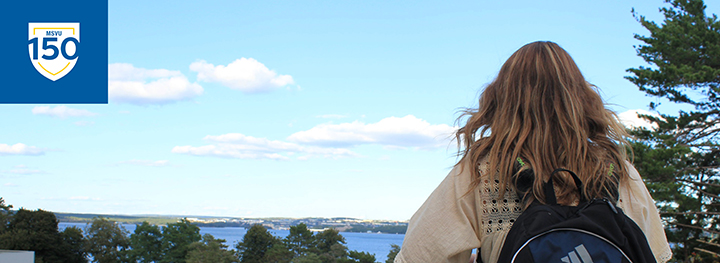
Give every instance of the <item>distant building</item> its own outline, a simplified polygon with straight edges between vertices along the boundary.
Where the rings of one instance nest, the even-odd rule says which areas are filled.
[[[34,251],[30,251],[8,250],[0,250],[0,262],[23,263],[33,263],[34,261]]]

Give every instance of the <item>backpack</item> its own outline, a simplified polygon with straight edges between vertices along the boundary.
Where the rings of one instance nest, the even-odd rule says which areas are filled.
[[[641,229],[612,202],[606,198],[587,200],[582,193],[582,182],[574,172],[564,169],[557,169],[551,173],[549,181],[543,187],[547,204],[542,204],[536,200],[517,218],[508,233],[499,257],[498,262],[546,262],[579,263],[626,262],[638,263],[645,262],[656,262],[645,236]],[[565,206],[557,204],[552,178],[557,172],[568,172],[574,180],[580,195],[580,203],[576,206]]]

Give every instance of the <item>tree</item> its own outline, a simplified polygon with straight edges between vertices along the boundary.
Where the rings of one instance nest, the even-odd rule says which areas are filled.
[[[281,242],[266,230],[266,228],[258,224],[254,224],[247,232],[243,238],[243,240],[236,245],[237,252],[241,263],[261,263],[265,262],[264,257],[265,259],[266,253],[276,244]]]
[[[266,253],[264,257],[264,263],[290,263],[296,255],[286,246],[285,242],[276,242]]]
[[[291,251],[298,257],[310,251],[310,250],[315,244],[315,238],[312,232],[308,229],[306,224],[302,223],[290,227],[288,236],[284,240],[287,247]]]
[[[167,263],[185,263],[187,254],[189,250],[189,245],[193,243],[201,240],[200,230],[198,226],[189,222],[187,219],[181,219],[180,222],[169,224],[163,228],[162,247],[162,251],[164,252],[164,256],[160,262]]]
[[[353,251],[355,250],[348,252],[348,258],[340,261],[338,262],[345,263],[374,263],[376,262],[375,255],[367,252],[363,252]]]
[[[717,261],[720,250],[717,239],[720,234],[718,227],[720,220],[720,176],[717,171],[720,166],[720,47],[720,23],[715,15],[709,16],[705,14],[705,6],[702,0],[665,0],[673,6],[660,9],[666,19],[660,25],[634,14],[640,23],[650,32],[650,36],[634,35],[645,44],[636,47],[639,56],[652,66],[627,69],[633,75],[625,77],[650,96],[666,99],[671,102],[689,106],[693,110],[680,110],[677,115],[662,114],[658,117],[644,115],[640,116],[655,124],[653,129],[636,129],[631,133],[637,138],[632,141],[636,167],[645,178],[645,182],[658,205],[663,219],[667,224],[666,232],[670,242],[677,244],[674,248],[674,257],[678,260]],[[650,108],[657,111],[659,104],[650,102]]]
[[[204,234],[201,241],[190,244],[187,256],[187,263],[234,263],[239,261],[234,252],[227,250],[227,245],[224,245],[225,239],[215,239],[211,234]]]
[[[61,239],[63,240],[63,244],[61,246],[61,251],[63,251],[65,255],[66,260],[63,262],[73,262],[84,263],[88,261],[87,257],[87,253],[85,250],[85,239],[83,235],[83,231],[79,228],[74,226],[65,228],[63,232],[60,233]]]
[[[13,213],[9,210],[13,208],[13,206],[11,205],[7,205],[6,206],[5,201],[1,196],[0,199],[0,234],[1,234],[7,230],[12,214]]]
[[[399,252],[401,247],[395,244],[391,244],[391,249],[387,256],[387,258],[386,263],[393,263],[395,258]]]
[[[129,262],[128,251],[130,245],[130,241],[128,237],[129,232],[120,225],[103,217],[95,217],[91,223],[86,228],[87,241],[85,245],[85,250],[93,257],[93,262],[108,263]]]
[[[308,253],[306,254],[301,256],[293,259],[292,263],[314,263],[323,262],[321,258],[321,257],[314,253]]]
[[[330,250],[326,252],[319,254],[320,262],[325,263],[346,263],[348,259],[348,249],[345,245],[339,244],[333,244],[330,248]],[[348,261],[351,262],[353,261]]]
[[[133,234],[130,235],[130,245],[132,249],[130,251],[130,257],[133,262],[149,263],[154,262],[159,262],[162,258],[162,233],[159,227],[155,225],[152,225],[145,221],[141,224],[137,225]]]
[[[341,235],[340,235],[338,230],[330,228],[332,229],[327,229],[317,234],[315,238],[316,240],[316,247],[318,250],[319,254],[331,252],[332,245],[342,245],[346,244],[345,238]]]
[[[49,263],[58,262],[71,262],[72,257],[65,249],[65,244],[62,236],[58,231],[58,223],[57,219],[53,213],[39,209],[35,211],[31,211],[22,208],[10,216],[6,231],[0,235],[0,249],[21,250],[35,251],[35,257],[37,261]]]
[[[316,242],[316,246],[314,250],[321,258],[321,262],[326,263],[331,263],[342,262],[343,259],[347,259],[348,255],[347,247],[345,246],[346,242],[344,237],[340,235],[338,230],[334,229],[327,229],[315,235]]]

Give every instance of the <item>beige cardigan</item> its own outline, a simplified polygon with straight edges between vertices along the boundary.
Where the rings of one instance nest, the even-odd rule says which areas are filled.
[[[471,181],[471,170],[467,167],[461,171],[458,164],[449,174],[412,217],[400,251],[395,259],[394,263],[434,263],[438,262],[459,263],[469,263],[472,249],[481,247],[481,255],[484,263],[496,262],[508,231],[509,227],[490,233],[483,231],[488,228],[480,224],[488,219],[482,219],[483,195],[480,190],[466,194]],[[618,205],[643,231],[658,262],[666,262],[671,258],[672,254],[667,241],[659,215],[654,202],[636,169],[628,163],[630,179],[620,184],[619,191],[620,199]]]

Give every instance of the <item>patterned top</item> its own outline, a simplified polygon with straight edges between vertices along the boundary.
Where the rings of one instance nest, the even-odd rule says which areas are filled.
[[[480,224],[484,231],[481,231],[488,235],[500,231],[508,231],[512,226],[515,220],[522,212],[522,207],[518,196],[513,188],[505,187],[505,194],[503,198],[499,197],[500,187],[500,181],[497,179],[484,179],[480,185],[482,202],[481,219]]]
[[[482,162],[480,168],[484,176],[477,189],[470,190],[472,171],[468,165],[457,165],[411,218],[401,250],[395,258],[395,263],[435,263],[439,262],[458,263],[468,263],[473,249],[479,248],[483,262],[490,263],[496,262],[508,232],[514,221],[523,210],[513,188],[506,185],[505,198],[499,198],[500,183],[495,177],[487,176],[487,163]],[[618,206],[642,229],[658,262],[666,262],[671,258],[672,254],[666,239],[661,221],[653,200],[639,175],[632,165],[628,163],[630,179],[620,183]]]

